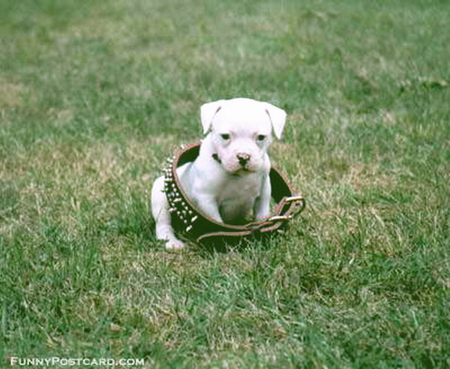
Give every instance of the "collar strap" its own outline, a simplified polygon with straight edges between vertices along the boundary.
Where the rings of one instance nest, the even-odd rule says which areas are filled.
[[[176,153],[174,157],[168,159],[168,166],[164,171],[165,185],[164,189],[169,203],[169,209],[172,219],[172,224],[177,233],[183,234],[199,243],[211,243],[236,240],[252,235],[257,236],[267,235],[275,232],[280,233],[289,220],[303,211],[306,205],[305,199],[301,196],[296,195],[282,174],[276,169],[272,167],[270,171],[270,178],[273,198],[276,204],[271,215],[266,219],[249,223],[241,226],[232,225],[218,222],[201,212],[195,204],[185,195],[176,171],[179,166],[195,160],[199,154],[200,144],[184,146]]]

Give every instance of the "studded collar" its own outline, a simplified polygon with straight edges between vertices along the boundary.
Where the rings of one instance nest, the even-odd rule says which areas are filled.
[[[270,171],[270,178],[272,190],[272,197],[276,204],[271,215],[265,220],[252,222],[241,226],[227,224],[214,220],[200,211],[184,192],[176,172],[177,168],[186,163],[194,161],[199,154],[200,144],[195,144],[182,147],[173,157],[168,159],[168,166],[164,171],[165,185],[164,189],[169,203],[169,209],[172,219],[172,224],[176,232],[190,239],[202,244],[233,243],[247,237],[252,236],[260,237],[274,233],[283,233],[282,229],[294,216],[299,214],[304,210],[306,203],[304,197],[296,195],[282,174],[276,169],[272,167]]]

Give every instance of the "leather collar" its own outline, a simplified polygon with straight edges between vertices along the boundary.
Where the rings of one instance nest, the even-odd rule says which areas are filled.
[[[169,203],[172,220],[172,225],[177,233],[184,235],[198,243],[202,243],[235,242],[250,236],[262,236],[274,233],[282,233],[282,228],[295,216],[301,213],[307,204],[303,196],[297,196],[282,174],[276,169],[272,167],[270,171],[270,177],[272,192],[272,197],[276,204],[271,215],[265,220],[252,222],[241,226],[227,224],[219,222],[202,213],[186,195],[183,190],[176,171],[179,166],[195,160],[199,154],[200,144],[186,145],[168,160],[169,166],[164,170],[165,184],[164,190]]]

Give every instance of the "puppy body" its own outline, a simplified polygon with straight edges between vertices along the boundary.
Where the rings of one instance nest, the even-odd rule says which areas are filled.
[[[272,139],[272,130],[279,139],[285,123],[286,113],[273,105],[249,99],[240,98],[229,100],[222,100],[203,105],[201,109],[202,125],[205,133],[209,132],[201,144],[199,155],[195,161],[184,165],[176,170],[185,193],[203,213],[217,221],[232,224],[244,224],[255,219],[260,220],[266,218],[270,212],[271,187],[269,178],[270,162],[267,151]],[[152,212],[156,222],[156,235],[158,239],[167,240],[166,249],[178,249],[184,246],[183,242],[177,239],[172,228],[168,202],[164,191],[164,176],[155,181],[152,191]]]

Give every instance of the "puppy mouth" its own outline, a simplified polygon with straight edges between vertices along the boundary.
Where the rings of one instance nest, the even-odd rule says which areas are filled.
[[[257,172],[260,169],[250,165],[242,165],[239,167],[235,167],[228,171],[233,175],[238,176],[244,176],[253,173]]]
[[[247,175],[251,173],[253,173],[253,171],[247,168],[242,168],[230,173],[232,176],[237,177],[241,177]]]

